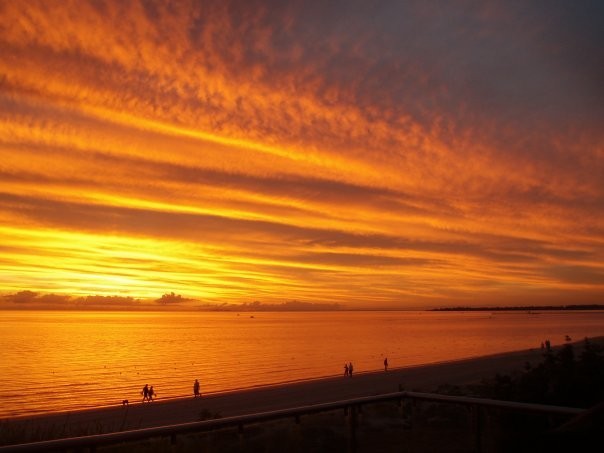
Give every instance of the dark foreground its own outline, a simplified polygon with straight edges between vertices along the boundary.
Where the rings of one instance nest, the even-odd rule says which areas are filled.
[[[339,377],[207,396],[124,406],[0,421],[0,444],[5,444],[102,433],[181,423],[267,411],[394,392],[400,389],[431,392],[436,390],[479,383],[485,377],[522,370],[529,363],[538,363],[544,358],[541,350],[530,350],[446,363],[356,375],[351,378]],[[358,451],[478,451],[506,451],[506,446],[513,446],[501,434],[501,423],[489,423],[490,414],[480,420],[481,440],[477,443],[476,431],[477,415],[462,406],[429,403],[403,408],[391,402],[365,406],[360,414],[356,438]],[[287,420],[246,426],[245,430],[227,429],[205,434],[179,436],[177,444],[171,445],[169,440],[152,439],[144,443],[111,447],[111,451],[127,450],[152,451],[255,451],[262,452],[292,450],[297,451],[350,451],[350,415],[345,416],[341,410],[304,417],[300,424]],[[548,420],[544,422],[527,419],[525,426],[537,426],[541,423],[562,425],[569,420]],[[560,442],[548,446],[548,452],[564,444],[564,435],[559,435]],[[527,451],[539,451],[537,445],[527,445]],[[513,450],[521,452],[521,445],[515,444]]]

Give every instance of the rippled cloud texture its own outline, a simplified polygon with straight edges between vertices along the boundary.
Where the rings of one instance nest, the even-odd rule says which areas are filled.
[[[456,305],[583,303],[603,302],[604,289],[604,8],[600,2],[520,1],[398,2],[167,1],[0,1],[0,291],[7,295],[24,291],[71,296],[91,295],[154,298],[171,291],[206,303],[279,302],[336,303],[349,307],[410,308]]]

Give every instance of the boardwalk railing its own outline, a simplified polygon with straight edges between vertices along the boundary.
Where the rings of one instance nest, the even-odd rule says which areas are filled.
[[[575,416],[587,411],[584,409],[484,399],[405,391],[392,393],[299,407],[217,419],[117,432],[4,446],[0,446],[0,453],[14,453],[60,451],[88,448],[94,451],[97,447],[138,441],[154,438],[171,438],[172,445],[176,443],[176,437],[183,434],[210,431],[226,428],[237,428],[241,434],[245,425],[260,423],[280,419],[293,418],[298,424],[301,416],[343,409],[350,418],[351,451],[355,449],[356,416],[364,405],[383,402],[397,402],[401,404],[404,400],[437,402],[468,406],[474,408],[477,419],[475,425],[477,444],[477,451],[480,451],[480,423],[479,408],[496,408],[522,412],[529,412],[553,415]]]

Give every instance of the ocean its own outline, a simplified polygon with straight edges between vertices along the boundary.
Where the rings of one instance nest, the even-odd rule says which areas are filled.
[[[119,404],[126,398],[132,403],[142,400],[140,392],[145,384],[153,385],[159,399],[174,398],[192,395],[193,382],[199,378],[202,394],[344,374],[344,363],[352,362],[356,373],[383,369],[383,361],[387,356],[390,369],[539,347],[542,341],[549,339],[553,346],[564,343],[567,334],[573,341],[589,337],[604,336],[604,311],[484,312],[370,311],[302,312],[124,312],[0,311],[0,377],[0,418],[6,418]]]

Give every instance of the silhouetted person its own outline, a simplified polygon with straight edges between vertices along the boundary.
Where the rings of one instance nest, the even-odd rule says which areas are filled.
[[[384,368],[386,372],[388,368],[388,362],[387,358],[385,358],[383,364],[384,362]]]
[[[344,375],[347,376],[349,375],[349,369],[348,364],[345,364],[344,367]]]
[[[550,341],[549,339],[545,341],[545,345],[546,349],[548,352],[551,351],[551,346]]]
[[[150,402],[153,401],[154,396],[156,395],[154,391],[153,386],[151,386],[148,391],[148,399]]]
[[[353,371],[353,366],[351,362],[350,362],[348,366],[348,372],[350,377],[352,377]]]
[[[148,401],[149,395],[149,388],[147,383],[143,388],[141,394],[143,395],[143,399],[142,402]]]
[[[200,396],[200,385],[198,380],[196,378],[193,388],[194,397],[196,397]]]

